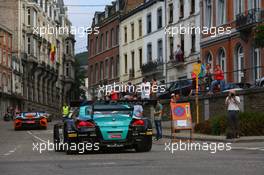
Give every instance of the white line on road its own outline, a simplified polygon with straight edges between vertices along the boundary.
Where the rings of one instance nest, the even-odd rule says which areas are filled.
[[[257,150],[264,151],[264,147],[232,147],[233,150]]]
[[[15,147],[15,148],[11,150],[4,154],[2,155],[7,156],[8,156],[12,154],[16,151],[18,147]]]
[[[45,143],[49,143],[48,142],[35,135],[30,131],[27,131],[28,135],[29,134],[38,140]]]

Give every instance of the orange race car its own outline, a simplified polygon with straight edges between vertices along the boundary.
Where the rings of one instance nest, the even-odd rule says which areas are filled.
[[[34,128],[41,129],[47,129],[47,119],[45,115],[41,115],[41,113],[37,112],[23,112],[16,116],[14,124],[14,128],[15,130],[24,129],[36,129]]]

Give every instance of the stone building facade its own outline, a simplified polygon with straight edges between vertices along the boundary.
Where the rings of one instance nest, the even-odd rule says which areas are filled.
[[[13,50],[12,57],[13,65],[18,68],[12,72],[17,73],[13,81],[14,86],[13,93],[20,93],[22,97],[21,106],[21,110],[26,111],[34,111],[38,110],[50,112],[57,115],[63,102],[69,102],[71,97],[71,86],[74,82],[74,73],[73,69],[74,57],[74,36],[70,34],[71,23],[68,19],[66,9],[63,0],[28,0],[24,1],[20,0],[12,0],[8,1],[0,0],[0,23],[6,25],[13,33]],[[63,32],[58,33],[59,28],[64,28]]]

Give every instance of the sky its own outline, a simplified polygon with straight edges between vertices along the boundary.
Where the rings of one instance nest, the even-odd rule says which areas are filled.
[[[68,16],[74,28],[88,28],[91,26],[93,17],[95,12],[98,11],[104,11],[105,7],[105,5],[109,5],[114,0],[64,0],[64,4],[67,6],[68,10]],[[75,46],[75,54],[80,53],[88,50],[86,49],[87,43],[87,36],[86,34],[84,38],[81,34],[75,36],[76,41]],[[87,6],[90,5],[92,6]]]

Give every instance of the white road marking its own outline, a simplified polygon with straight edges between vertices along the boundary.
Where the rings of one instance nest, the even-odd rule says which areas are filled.
[[[16,151],[18,147],[15,147],[14,149],[7,152],[8,153],[3,154],[4,156],[8,156],[12,154]]]
[[[264,151],[264,147],[232,147],[232,149],[237,150],[255,150]]]
[[[30,131],[27,131],[28,135],[29,134],[38,140],[45,143],[48,143],[48,141],[46,141],[35,135]]]

